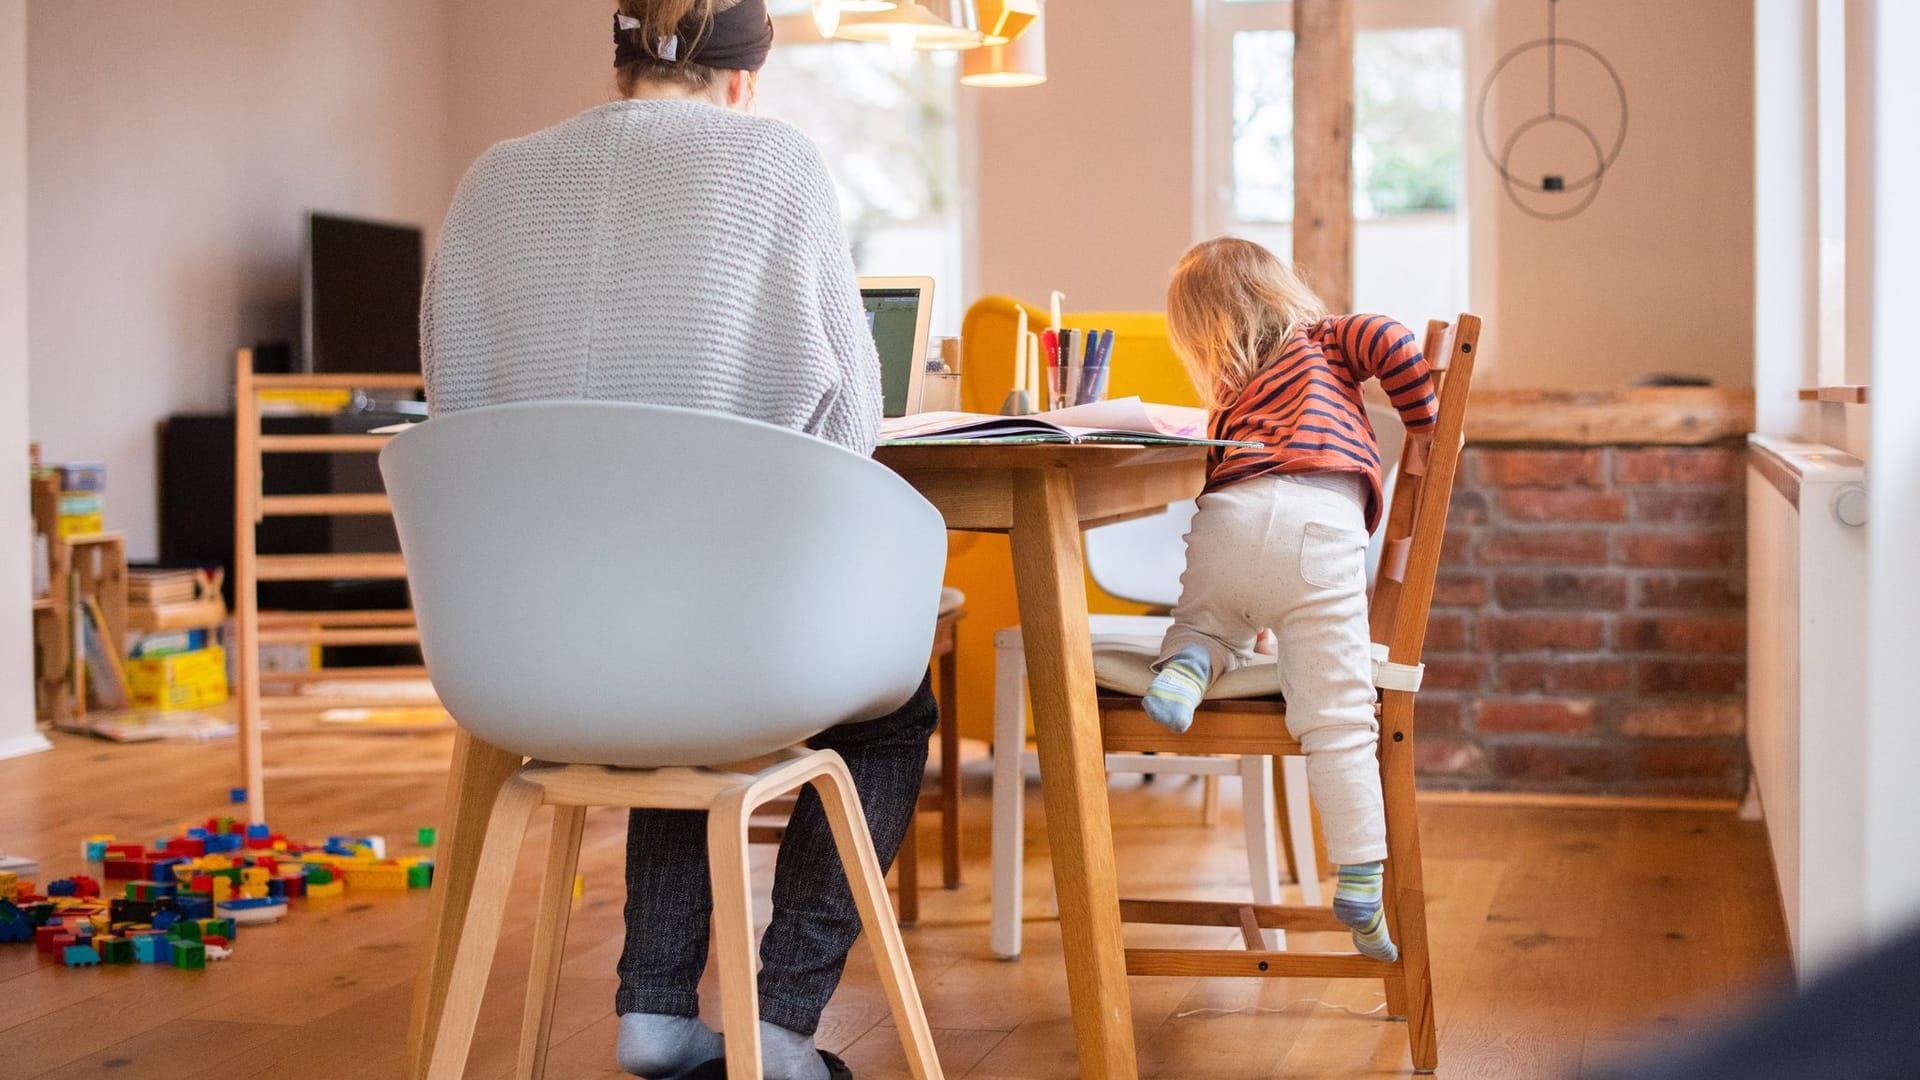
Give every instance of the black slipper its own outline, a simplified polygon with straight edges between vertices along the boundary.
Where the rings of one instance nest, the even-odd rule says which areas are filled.
[[[673,1080],[727,1080],[726,1063],[724,1058],[716,1058],[702,1064],[679,1076]],[[818,1051],[828,1070],[829,1080],[853,1080],[853,1074],[843,1061],[833,1054],[823,1050]]]

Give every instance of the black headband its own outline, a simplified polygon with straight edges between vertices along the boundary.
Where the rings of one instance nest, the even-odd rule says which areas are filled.
[[[713,14],[710,20],[692,14],[678,25],[676,36],[653,42],[644,41],[644,31],[616,13],[614,21],[615,67],[645,60],[697,63],[710,68],[756,72],[762,68],[771,49],[774,33],[764,0],[743,0]]]

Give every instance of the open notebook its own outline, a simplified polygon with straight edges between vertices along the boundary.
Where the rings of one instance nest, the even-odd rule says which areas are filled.
[[[1206,415],[1203,409],[1144,402],[1136,396],[1018,417],[956,412],[930,412],[883,420],[880,433],[881,445],[1038,442],[1043,443],[1114,442],[1140,444],[1259,445],[1213,440],[1206,437]]]

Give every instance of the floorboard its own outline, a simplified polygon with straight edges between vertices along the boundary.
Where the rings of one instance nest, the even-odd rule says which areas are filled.
[[[1786,943],[1761,827],[1720,812],[1479,804],[1451,799],[1422,805],[1443,1076],[1527,1080],[1567,1076],[1644,1050],[1751,1002],[1787,975]],[[391,1078],[398,1075],[418,942],[425,936],[426,896],[366,894],[301,905],[279,925],[243,930],[233,959],[198,973],[148,968],[72,969],[38,961],[25,946],[0,946],[0,1074],[10,1078],[123,1077]],[[1076,1073],[1057,920],[1052,914],[1039,788],[1028,790],[1027,956],[1009,964],[987,950],[989,822],[986,763],[975,746],[967,764],[964,887],[940,890],[935,830],[924,832],[922,922],[905,934],[949,1076],[991,1080],[1058,1080]],[[1385,1021],[1381,987],[1359,981],[1134,979],[1131,986],[1143,1078],[1384,1077],[1410,1070],[1403,1026]],[[81,873],[80,839],[98,832],[148,842],[186,823],[227,812],[237,757],[231,744],[120,746],[61,736],[53,752],[0,763],[0,849],[36,856],[54,874]],[[1247,889],[1236,780],[1226,780],[1224,821],[1204,828],[1197,781],[1116,779],[1113,805],[1124,895],[1237,897]],[[613,1078],[615,964],[621,950],[623,811],[590,811],[580,867],[586,882],[564,961],[548,1075]],[[381,833],[397,853],[415,853],[414,830],[438,823],[442,780],[370,775],[277,780],[268,794],[273,826],[297,837]],[[543,815],[529,832],[468,1075],[511,1077],[538,867],[548,832]],[[858,948],[818,1034],[821,1045],[844,1055],[862,1079],[905,1076],[904,1060],[865,948]],[[446,735],[291,735],[268,741],[272,761],[372,769],[445,760]],[[1135,928],[1133,943],[1232,941],[1233,931]],[[755,852],[763,925],[772,851]]]

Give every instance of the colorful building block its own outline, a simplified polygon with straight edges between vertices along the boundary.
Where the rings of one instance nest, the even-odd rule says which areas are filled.
[[[406,868],[394,865],[370,865],[353,867],[346,874],[347,881],[357,890],[404,891],[409,887]]]
[[[236,900],[217,905],[217,909],[222,916],[231,920],[236,925],[249,925],[275,922],[288,912],[285,902],[261,898]]]
[[[188,970],[203,970],[206,963],[205,947],[197,941],[174,939],[171,948],[171,958],[173,966],[177,969]]]
[[[83,841],[82,848],[83,860],[91,862],[100,860],[104,857],[107,845],[115,842],[115,837],[111,834],[97,834],[87,838]]]
[[[433,862],[421,862],[407,868],[407,881],[409,888],[428,888],[431,884],[433,869]]]
[[[421,827],[417,829],[416,842],[419,846],[430,847],[436,845],[437,833],[435,827]]]
[[[91,944],[72,944],[66,946],[63,951],[62,958],[64,965],[71,967],[81,967],[98,966],[101,958]]]

